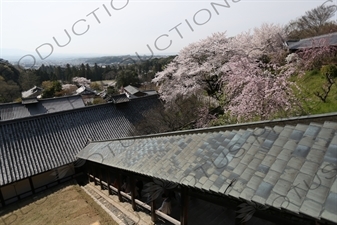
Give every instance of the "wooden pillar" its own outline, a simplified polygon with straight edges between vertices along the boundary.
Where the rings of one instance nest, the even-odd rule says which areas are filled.
[[[102,181],[103,179],[103,173],[102,175],[103,170],[102,172],[103,169],[101,165],[98,165],[99,179],[99,183],[102,191],[104,188]]]
[[[61,183],[58,170],[57,168],[53,170],[55,170],[56,178],[59,185]]]
[[[136,193],[135,178],[132,176],[130,176],[130,183],[131,195],[131,199],[132,207],[134,211],[137,211],[136,203],[135,201]]]
[[[151,201],[151,218],[152,222],[155,222],[153,223],[157,222],[157,216],[155,212],[156,211],[156,207],[155,200]]]
[[[119,173],[117,173],[116,176],[117,181],[116,183],[118,192],[117,195],[118,193],[118,198],[120,202],[123,202],[123,199],[121,193],[122,179],[122,175]]]
[[[92,182],[91,181],[90,174],[91,169],[90,171],[90,164],[87,160],[85,167],[86,167],[86,172],[88,179],[88,183]]]
[[[189,204],[188,200],[189,198],[188,193],[188,189],[186,187],[182,187],[181,190],[181,220],[180,218],[181,225],[187,225],[188,223],[188,204]]]
[[[31,189],[33,194],[35,194],[35,189],[33,184],[32,177],[29,177],[29,181]]]
[[[93,173],[94,185],[97,185],[97,180],[96,179],[98,174],[98,170],[96,165],[94,163],[92,169],[93,169]]]
[[[107,186],[108,190],[108,194],[111,195],[112,195],[112,191],[110,187],[111,183],[111,173],[109,168],[108,167],[107,174],[107,180],[108,188]]]
[[[6,204],[5,203],[5,201],[0,187],[0,201],[3,208]]]

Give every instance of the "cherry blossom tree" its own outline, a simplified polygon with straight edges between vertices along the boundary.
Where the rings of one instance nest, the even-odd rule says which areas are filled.
[[[281,38],[284,34],[283,28],[276,25],[263,24],[260,28],[255,28],[252,33],[248,32],[240,34],[233,38],[231,46],[235,53],[233,57],[222,67],[223,72],[222,81],[226,84],[224,90],[227,100],[226,109],[231,115],[236,117],[239,121],[255,119],[267,119],[280,112],[290,114],[294,107],[296,100],[292,88],[295,85],[289,81],[289,77],[296,72],[297,60],[286,61],[284,57],[284,46]]]
[[[268,119],[281,111],[290,113],[295,100],[288,77],[295,72],[296,59],[290,62],[286,62],[285,57],[285,52],[282,37],[285,34],[281,26],[269,24],[264,24],[260,27],[255,29],[251,32],[245,32],[230,38],[226,37],[225,33],[218,33],[196,43],[191,44],[182,50],[176,58],[168,65],[164,71],[158,73],[152,81],[160,85],[159,92],[163,100],[168,103],[172,101],[178,96],[184,96],[199,95],[210,98],[216,102],[212,101],[211,107],[222,106],[225,112],[241,121],[255,119]],[[200,106],[200,112],[207,112],[211,114],[213,110],[205,110],[206,104]],[[206,115],[199,115],[202,118]]]
[[[72,81],[74,81],[72,82],[79,86],[83,86],[88,87],[90,86],[91,80],[89,79],[87,79],[83,77],[73,77]]]
[[[229,40],[225,35],[225,33],[217,33],[197,43],[193,43],[182,49],[178,56],[170,63],[169,63],[164,71],[157,73],[153,81],[159,85],[160,85],[159,92],[163,101],[170,102],[175,100],[177,96],[183,96],[187,97],[205,92],[211,97],[218,98],[218,96],[221,92],[221,87],[218,79],[222,76],[220,68],[229,58],[227,52],[228,48],[227,47]]]

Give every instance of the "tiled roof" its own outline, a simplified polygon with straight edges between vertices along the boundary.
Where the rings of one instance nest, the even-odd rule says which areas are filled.
[[[133,134],[134,124],[141,118],[143,112],[157,102],[157,98],[141,98],[122,105],[104,104],[59,112],[0,122],[0,186],[70,163],[74,162],[76,158],[76,154],[85,147],[89,140],[95,141],[119,138],[129,136]]]
[[[133,95],[139,92],[140,92],[138,88],[137,88],[133,86],[129,85],[125,87],[124,86],[124,90],[130,94]]]
[[[111,101],[116,104],[121,103],[127,102],[131,101],[129,99],[126,95],[127,94],[121,94],[117,95],[114,95],[109,98],[109,101]]]
[[[43,90],[42,88],[35,86],[34,87],[28,90],[21,93],[22,94],[22,98],[26,98],[35,97],[41,94]]]
[[[295,50],[307,48],[323,46],[323,45],[328,44],[332,46],[337,46],[337,32],[333,33],[328,34],[312,37],[299,40],[291,41],[287,41],[288,47],[291,50]]]
[[[35,99],[36,103],[28,104],[14,103],[0,104],[0,120],[9,120],[37,115],[42,114],[67,110],[85,107],[84,103],[81,96],[69,96],[65,97],[45,99]]]
[[[331,122],[313,123],[307,124],[287,125],[281,126],[275,125],[262,128],[255,128],[252,123],[241,127],[239,125],[200,130],[130,138],[108,141],[89,143],[77,156],[81,158],[155,178],[173,182],[193,188],[245,201],[252,201],[273,208],[281,209],[296,214],[303,214],[311,218],[328,220],[337,223],[337,182],[336,178],[337,170],[337,122]],[[310,116],[305,118],[310,120]]]

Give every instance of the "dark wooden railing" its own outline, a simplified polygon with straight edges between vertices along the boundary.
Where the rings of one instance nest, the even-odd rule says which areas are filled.
[[[117,196],[118,194],[118,189],[111,185],[110,184],[108,188],[108,184],[104,181],[102,181],[98,178],[90,174],[88,174],[89,177],[94,180],[94,183],[98,185],[101,185],[101,188],[105,190],[109,190],[109,187]],[[182,224],[177,220],[165,214],[158,210],[155,210],[155,214],[165,221],[166,221],[174,225],[178,225]],[[151,211],[151,206],[137,199],[135,199],[137,206],[145,210],[146,212],[147,210],[150,215]],[[124,201],[131,203],[132,199],[130,195],[122,191],[120,191]]]

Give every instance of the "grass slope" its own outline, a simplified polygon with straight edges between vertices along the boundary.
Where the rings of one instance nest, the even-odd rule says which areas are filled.
[[[317,114],[333,112],[337,112],[337,80],[335,77],[335,84],[333,84],[326,100],[324,103],[319,97],[315,96],[315,92],[323,93],[322,88],[326,88],[327,81],[322,73],[318,70],[311,71],[307,71],[305,75],[301,76],[292,77],[292,81],[294,81],[300,89],[302,91],[296,91],[297,96],[301,101],[303,108],[303,114]]]

